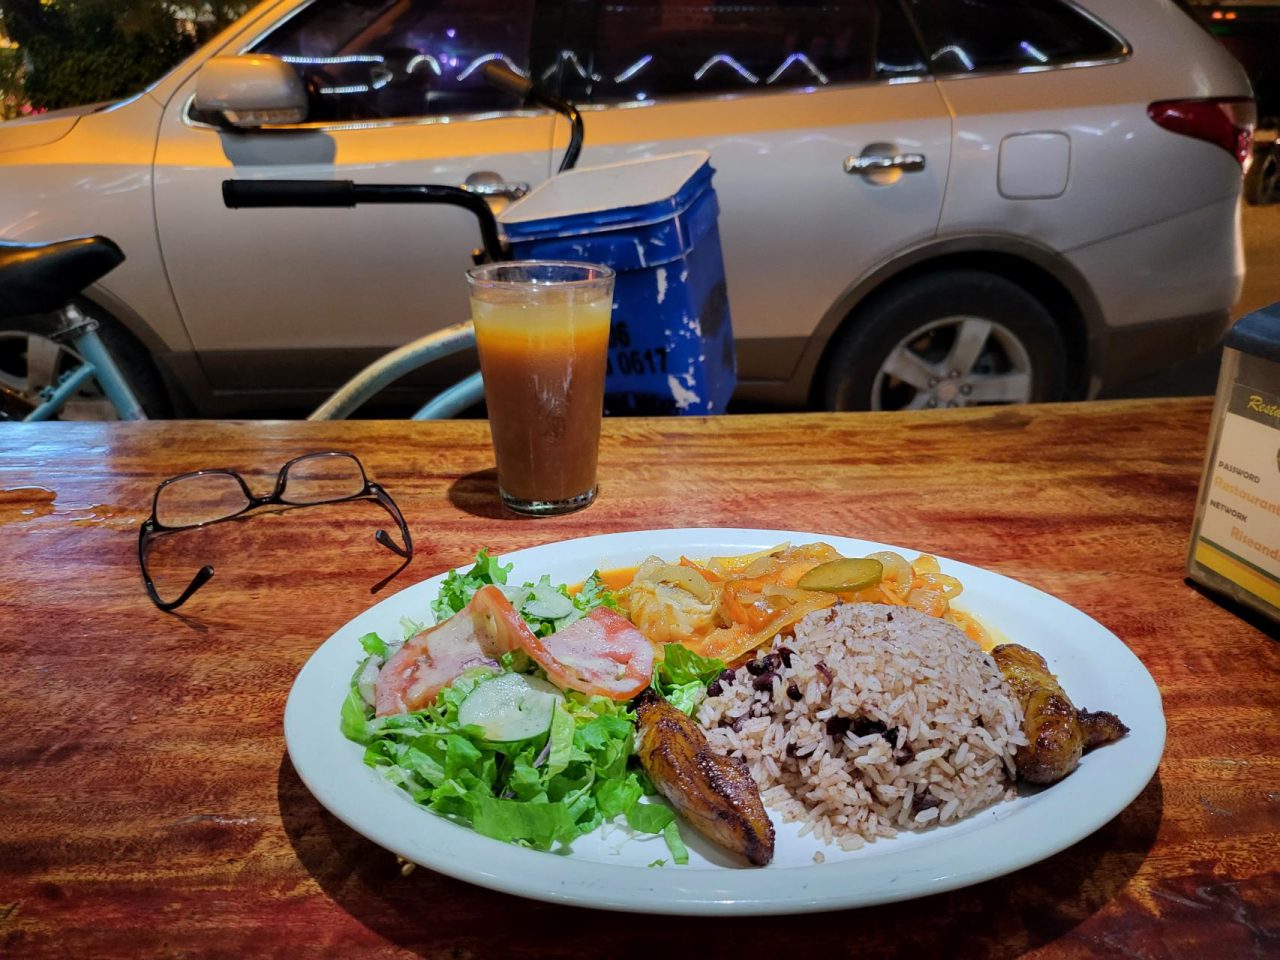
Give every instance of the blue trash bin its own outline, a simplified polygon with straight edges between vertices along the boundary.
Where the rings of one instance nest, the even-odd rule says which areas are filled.
[[[516,259],[551,259],[595,262],[610,266],[617,274],[604,408],[610,415],[707,414],[723,412],[736,385],[735,348],[717,223],[718,203],[711,183],[713,171],[705,150],[575,170],[555,176],[506,209],[498,218]]]

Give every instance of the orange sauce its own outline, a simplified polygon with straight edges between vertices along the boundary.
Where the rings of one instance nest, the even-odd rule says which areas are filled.
[[[617,591],[629,586],[638,568],[634,566],[598,571],[599,578],[610,591]],[[580,582],[567,587],[571,595],[580,591],[584,584]]]

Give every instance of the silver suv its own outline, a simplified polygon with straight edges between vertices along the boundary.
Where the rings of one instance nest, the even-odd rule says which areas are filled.
[[[1210,347],[1223,332],[1244,271],[1238,219],[1242,166],[1249,153],[1253,106],[1243,70],[1170,0],[735,0],[730,5],[699,0],[280,0],[264,3],[146,91],[129,100],[0,125],[0,238],[34,241],[94,232],[116,239],[129,259],[86,297],[150,407],[215,415],[312,404],[379,353],[467,315],[463,272],[476,230],[460,211],[376,207],[351,210],[226,210],[219,188],[225,178],[320,178],[480,185],[499,203],[549,176],[567,135],[564,123],[483,84],[480,66],[500,58],[585,108],[588,165],[700,147],[712,153],[743,398],[791,405],[891,409],[1090,397]],[[194,96],[201,74],[252,78],[264,61],[297,72],[308,94],[294,114],[201,109]],[[0,379],[13,390],[38,390],[64,361],[33,324],[8,322],[0,335]],[[454,381],[461,367],[445,364],[423,372],[413,390]]]

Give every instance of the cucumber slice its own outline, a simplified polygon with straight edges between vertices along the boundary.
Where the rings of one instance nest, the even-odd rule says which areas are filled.
[[[493,742],[511,742],[526,739],[546,733],[550,727],[556,703],[564,699],[563,694],[554,686],[543,680],[515,673],[505,673],[479,683],[461,704],[458,716],[460,724],[482,728],[486,740]]]
[[[879,583],[883,576],[883,565],[879,560],[864,558],[843,558],[820,564],[807,572],[797,581],[797,586],[803,589],[826,592],[847,592],[861,590]]]
[[[558,620],[571,614],[575,609],[572,600],[561,593],[550,584],[548,577],[544,576],[542,580],[534,586],[530,596],[522,606],[522,612],[541,619]]]

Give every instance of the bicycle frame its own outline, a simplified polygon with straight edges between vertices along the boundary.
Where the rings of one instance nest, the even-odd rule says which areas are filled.
[[[70,345],[84,362],[60,376],[57,383],[45,388],[41,395],[41,403],[23,418],[24,422],[47,421],[59,413],[68,401],[91,379],[95,379],[121,420],[144,420],[147,416],[97,333],[97,322],[81,313],[74,305],[67,305],[60,313],[64,324],[50,337],[57,343]]]

